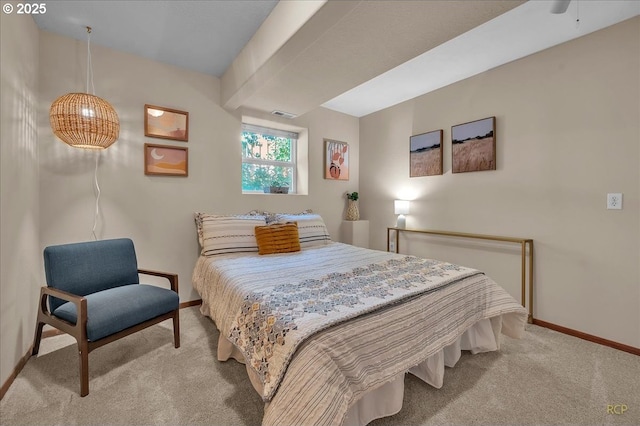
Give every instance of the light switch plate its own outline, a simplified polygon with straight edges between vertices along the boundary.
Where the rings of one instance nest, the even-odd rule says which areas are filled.
[[[608,193],[607,196],[607,209],[622,209],[622,193]]]

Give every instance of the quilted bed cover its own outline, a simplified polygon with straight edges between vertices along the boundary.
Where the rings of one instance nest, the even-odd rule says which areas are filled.
[[[451,344],[480,320],[500,317],[501,332],[517,339],[523,334],[527,313],[508,293],[480,271],[444,262],[373,250],[333,242],[327,245],[308,248],[299,252],[261,256],[257,254],[233,254],[199,258],[194,270],[193,285],[202,297],[202,313],[212,318],[220,332],[220,340],[225,339],[233,344],[234,357],[245,362],[252,383],[267,404],[263,424],[342,424],[351,406],[365,395],[395,379]],[[230,358],[229,345],[219,344],[218,359]]]

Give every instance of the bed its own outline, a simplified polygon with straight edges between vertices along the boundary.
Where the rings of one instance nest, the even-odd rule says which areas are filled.
[[[193,285],[202,298],[201,312],[212,319],[220,332],[217,357],[222,361],[232,358],[245,363],[249,380],[266,405],[262,425],[303,424],[322,424],[363,425],[375,419],[397,413],[402,407],[405,373],[411,373],[438,389],[443,385],[445,366],[454,367],[464,349],[476,353],[499,350],[501,333],[514,338],[522,338],[528,312],[503,289],[480,271],[441,261],[361,248],[331,241],[321,216],[306,213],[297,215],[259,215],[220,216],[196,213],[196,221],[202,252],[194,268]]]

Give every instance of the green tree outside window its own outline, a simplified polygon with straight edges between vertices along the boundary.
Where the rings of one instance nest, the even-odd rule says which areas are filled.
[[[290,190],[294,188],[295,178],[295,145],[297,141],[297,134],[283,131],[255,126],[243,125],[242,138],[241,136],[243,161],[242,168],[242,191],[263,191],[263,188],[271,186],[288,186]]]

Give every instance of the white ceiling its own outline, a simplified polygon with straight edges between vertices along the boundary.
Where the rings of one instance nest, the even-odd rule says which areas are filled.
[[[339,4],[333,0],[320,8],[315,22],[332,25],[312,38],[308,35],[314,28],[314,17],[301,24],[300,30],[273,55],[273,60],[254,73],[254,81],[239,86],[238,91],[252,89],[240,106],[268,111],[275,109],[301,114],[320,105],[358,117],[380,110],[503,64],[627,19],[640,14],[640,0],[617,1],[573,0],[565,14],[551,15],[552,0],[532,0],[518,6],[512,0],[472,2],[450,1],[397,2],[387,1],[355,1]],[[85,26],[92,26],[91,42],[118,50],[220,77],[223,83],[232,63],[278,3],[274,0],[240,1],[52,1],[47,2],[47,13],[33,16],[39,28],[81,40],[87,39]],[[395,48],[368,56],[361,66],[353,63],[353,51],[363,52],[364,41],[379,39],[381,30]],[[433,20],[450,34],[446,40],[425,32],[425,39],[415,43],[419,26],[409,26],[420,12],[424,18]],[[323,70],[314,49],[331,61],[332,68],[339,69],[343,60],[345,70],[333,73]],[[292,45],[306,43],[296,51],[295,61],[284,64],[277,56],[290,51]],[[335,36],[341,32],[348,35],[336,43]],[[385,48],[379,40],[374,47]],[[398,13],[390,17],[390,9]],[[294,82],[303,85],[294,89]],[[369,19],[369,15],[382,18]]]
[[[342,94],[323,104],[327,108],[360,117],[424,94],[512,61],[612,25],[640,14],[640,0],[617,1],[573,0],[564,14],[550,14],[554,2],[549,0],[534,0],[523,4],[397,67]]]

